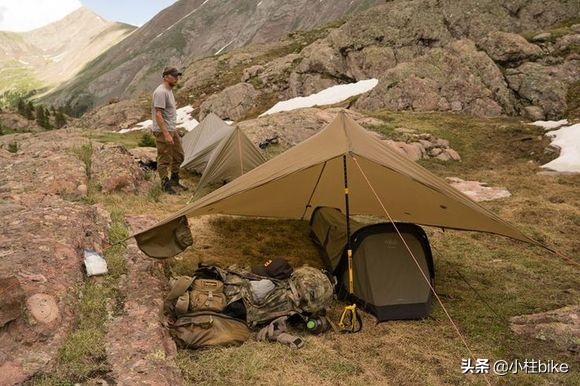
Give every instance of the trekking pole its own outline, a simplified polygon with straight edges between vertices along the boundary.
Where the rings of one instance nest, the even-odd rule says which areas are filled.
[[[344,181],[345,203],[346,216],[347,250],[348,274],[348,287],[349,297],[352,297],[354,290],[354,280],[352,260],[352,251],[350,225],[349,194],[348,183],[347,163],[346,154],[343,157]],[[339,326],[343,332],[355,333],[361,330],[362,326],[362,322],[355,303],[354,303],[349,306],[345,306],[344,310],[339,321]]]

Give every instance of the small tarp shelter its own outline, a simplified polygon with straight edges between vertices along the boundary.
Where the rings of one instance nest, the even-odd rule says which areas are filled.
[[[310,219],[314,208],[324,206],[337,208],[346,213],[344,174],[348,182],[350,213],[383,217],[389,217],[394,221],[446,228],[493,233],[541,246],[541,244],[531,239],[424,168],[393,150],[388,145],[359,125],[344,113],[339,113],[335,120],[317,134],[202,198],[184,207],[152,227],[134,235],[141,250],[151,257],[164,258],[173,256],[192,244],[192,237],[188,227],[186,216],[217,214],[281,218]]]
[[[257,167],[265,162],[263,155],[237,125],[232,132],[223,138],[216,148],[212,151],[202,176],[196,188],[196,196],[205,190],[209,187],[207,186],[227,183]]]
[[[210,113],[192,130],[185,135],[182,139],[184,154],[184,160],[181,165],[181,168],[201,174],[203,173],[212,153],[222,140],[233,132],[234,128],[223,121],[217,115]]]
[[[364,224],[351,219],[351,243],[353,254],[354,285],[353,294],[349,296],[347,285],[348,281],[346,215],[336,208],[320,207],[315,209],[310,221],[311,237],[319,248],[326,268],[338,277],[339,285],[337,291],[340,298],[346,298],[358,304],[367,311],[375,315],[379,321],[399,319],[420,319],[429,315],[432,305],[432,296],[429,284],[424,279],[412,260],[391,223],[378,223]],[[396,223],[397,227],[424,271],[428,273],[432,284],[434,277],[434,266],[428,239],[422,228],[414,224]]]

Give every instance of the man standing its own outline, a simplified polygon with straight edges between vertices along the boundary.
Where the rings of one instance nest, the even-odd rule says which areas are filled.
[[[162,190],[170,194],[176,194],[176,189],[183,190],[187,190],[187,188],[179,183],[179,172],[180,166],[184,159],[184,154],[180,136],[176,129],[176,104],[172,91],[182,74],[180,71],[173,67],[166,67],[162,73],[163,83],[158,86],[153,93],[153,109],[152,107],[153,133],[156,139],[157,155],[157,167],[161,182]],[[167,177],[170,169],[171,177]]]

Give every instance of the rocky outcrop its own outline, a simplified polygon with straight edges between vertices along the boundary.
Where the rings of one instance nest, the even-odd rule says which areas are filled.
[[[2,294],[2,314],[7,299],[20,297],[18,312],[10,315],[10,319],[0,330],[0,371],[3,384],[19,384],[39,371],[48,371],[65,339],[74,327],[78,288],[83,279],[82,250],[86,248],[102,251],[106,244],[107,216],[98,208],[64,200],[60,197],[32,191],[21,194],[3,190],[0,194],[0,211],[2,219],[2,231],[0,235],[0,277],[11,277],[10,282],[0,278],[0,287],[7,292]],[[6,163],[0,160],[0,166],[6,173]]]
[[[8,113],[0,113],[0,131],[7,131],[20,133],[29,132],[38,132],[45,131],[33,120],[29,120],[21,116],[20,114],[7,112]],[[7,134],[5,133],[0,133],[0,135]]]
[[[133,239],[128,244],[127,262],[128,274],[121,280],[120,289],[125,299],[123,312],[110,321],[106,341],[107,358],[111,364],[111,374],[118,384],[134,385],[139,384],[164,385],[180,385],[184,383],[181,374],[174,361],[177,352],[177,348],[168,331],[161,323],[160,311],[163,306],[163,294],[167,292],[167,285],[163,275],[161,263],[147,257],[138,248]],[[144,216],[130,216],[127,220],[132,234],[156,223],[156,219]],[[139,328],[135,328],[135,321],[139,321]]]
[[[57,361],[59,350],[77,325],[79,293],[85,279],[83,264],[83,249],[90,249],[102,254],[109,243],[108,236],[110,221],[108,213],[99,206],[87,204],[82,198],[89,193],[88,188],[99,188],[104,192],[120,191],[136,192],[150,187],[133,155],[122,146],[89,142],[80,129],[62,129],[41,133],[0,136],[0,147],[12,142],[18,143],[18,151],[12,153],[0,148],[0,215],[2,226],[0,234],[0,331],[0,384],[19,384],[40,372],[48,374]],[[145,270],[141,276],[130,278],[141,287],[150,279],[149,271]],[[156,323],[156,330],[143,335],[148,344],[156,344],[151,337],[162,330]],[[138,297],[156,311],[158,304]],[[117,337],[114,344],[126,346],[126,342]],[[155,372],[155,364],[148,364],[149,371]],[[127,358],[126,351],[116,353],[120,357]],[[152,311],[146,314],[157,319],[157,314]],[[112,354],[119,364],[125,363]],[[145,267],[140,260],[135,266]],[[138,350],[132,350],[131,355],[138,355]],[[175,376],[168,384],[176,384]],[[164,370],[158,374],[170,374]]]
[[[275,91],[281,100],[308,95],[337,84],[375,77],[381,81],[374,90],[358,99],[354,108],[373,110],[384,108],[399,110],[428,111],[459,111],[482,116],[517,115],[538,118],[566,113],[566,93],[574,77],[578,78],[578,59],[574,57],[576,31],[571,27],[560,28],[548,39],[530,43],[519,33],[547,28],[580,11],[578,4],[570,1],[556,3],[535,1],[508,5],[493,1],[440,2],[425,0],[410,1],[393,1],[354,16],[344,24],[329,31],[326,35],[305,46],[302,50],[259,64],[249,62],[239,80],[251,84],[261,91],[268,92]],[[524,73],[531,68],[529,77],[538,79],[537,71],[528,66],[535,63],[561,74],[560,66],[567,68],[566,76],[552,75],[549,79],[556,81],[557,97],[550,96],[543,79],[539,84],[531,80],[537,96],[530,98],[529,91],[519,89],[511,69]],[[194,64],[190,71],[204,73],[206,67],[216,68],[205,61],[203,66]],[[546,99],[559,102],[548,102],[543,105],[539,102],[544,92]],[[233,52],[232,57],[242,58],[242,52]],[[188,90],[189,95],[195,95],[196,90]],[[231,71],[232,67],[228,66],[223,71]]]
[[[132,156],[122,145],[105,145],[88,141],[79,129],[66,129],[33,134],[12,135],[0,137],[0,146],[15,141],[19,150],[15,153],[10,153],[0,168],[0,193],[5,192],[19,194],[31,191],[47,195],[56,195],[69,199],[79,199],[87,193],[87,187],[90,185],[105,192],[117,191],[136,192],[147,190],[151,184],[145,180],[144,173]]]
[[[514,102],[501,72],[490,58],[485,53],[478,51],[472,40],[460,40],[442,48],[435,49],[412,62],[403,63],[384,73],[377,87],[370,92],[360,97],[355,104],[356,108],[367,110],[386,108],[397,110],[430,111],[461,111],[480,116],[497,116],[503,113],[515,113]]]
[[[126,129],[132,127],[137,123],[150,118],[150,104],[148,100],[138,99],[126,99],[128,100],[116,101],[115,100],[99,109],[94,110],[82,117],[79,123],[79,126],[100,130],[118,131],[122,129]]]

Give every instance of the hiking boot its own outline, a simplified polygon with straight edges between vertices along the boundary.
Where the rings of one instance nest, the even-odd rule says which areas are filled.
[[[167,177],[164,177],[161,181],[161,187],[163,192],[170,194],[174,194],[178,193],[174,190],[171,180]]]
[[[177,188],[179,190],[184,191],[188,191],[189,189],[185,186],[179,183],[180,179],[178,174],[172,174],[171,177],[170,181],[173,188]]]

